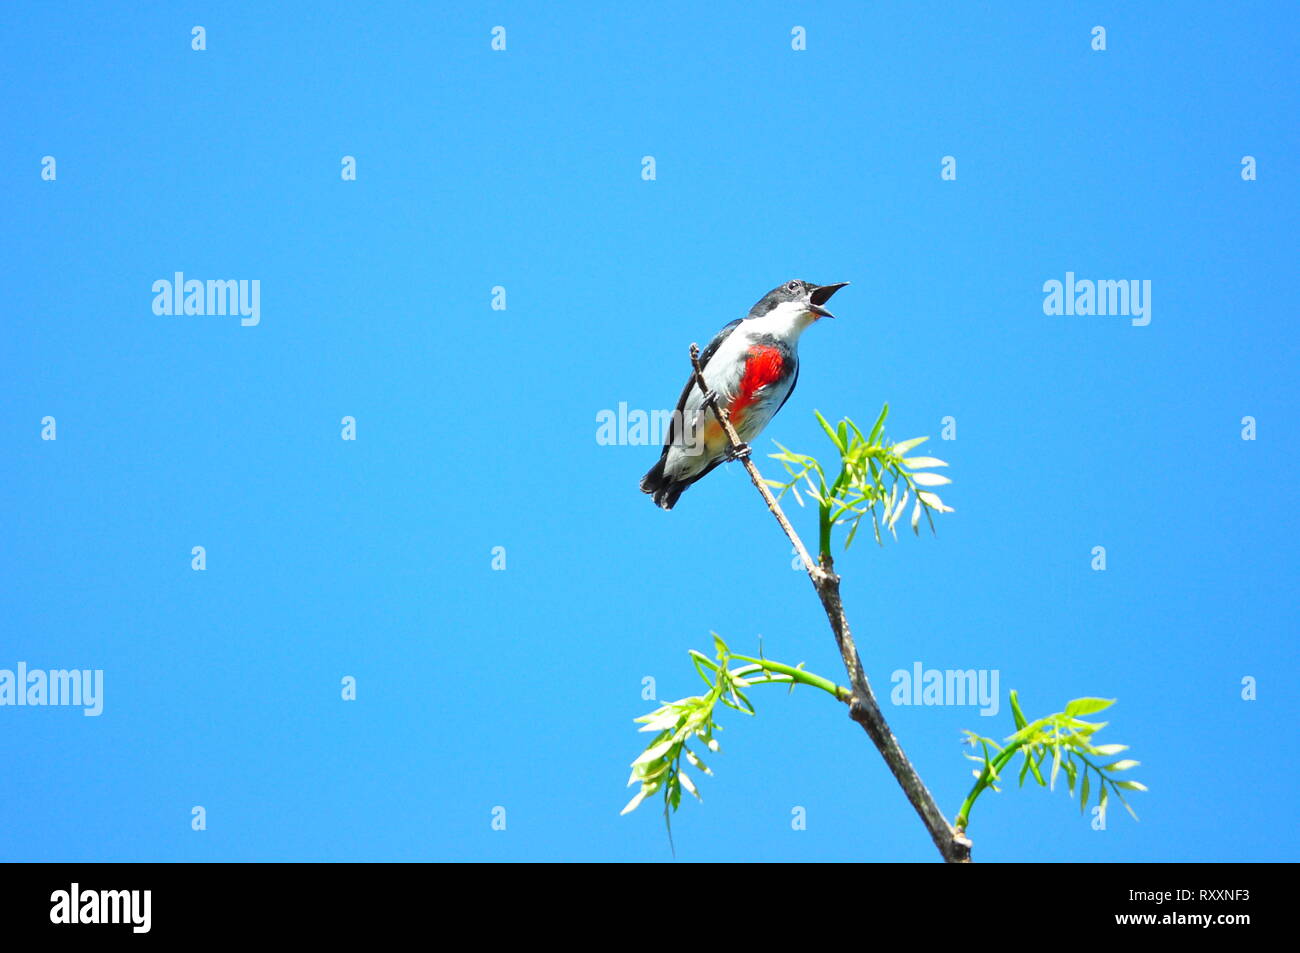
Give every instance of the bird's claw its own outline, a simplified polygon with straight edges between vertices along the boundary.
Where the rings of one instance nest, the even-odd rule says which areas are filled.
[[[751,449],[748,444],[742,443],[732,448],[729,447],[726,453],[726,459],[729,461],[743,460],[749,458],[751,454]]]

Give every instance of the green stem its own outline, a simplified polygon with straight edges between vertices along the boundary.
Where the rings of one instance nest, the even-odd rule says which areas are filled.
[[[852,692],[830,680],[803,669],[768,660],[738,655],[730,655],[731,659],[744,663],[758,665],[765,671],[786,676],[792,681],[822,690],[838,700],[849,701]]]
[[[831,538],[832,528],[830,503],[825,503],[820,506],[819,517],[819,540],[820,562],[822,566],[829,565],[831,558]]]
[[[954,824],[955,828],[960,831],[965,830],[968,825],[969,814],[978,796],[989,786],[994,773],[1000,776],[1003,768],[1007,765],[1022,746],[1024,742],[1016,742],[1000,751],[991,761],[992,773],[988,766],[985,767],[961,806]]]

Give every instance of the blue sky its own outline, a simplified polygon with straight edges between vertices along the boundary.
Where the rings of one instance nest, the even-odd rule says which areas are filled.
[[[602,409],[671,407],[686,375],[686,352],[788,277],[853,282],[802,341],[800,387],[756,446],[765,472],[772,441],[824,455],[812,409],[869,423],[887,400],[893,438],[930,434],[954,481],[938,534],[839,554],[846,606],[878,695],[898,668],[994,669],[1034,717],[1084,694],[1118,698],[1102,740],[1130,744],[1149,790],[1097,832],[1062,791],[1010,790],[981,799],[970,828],[978,861],[1289,860],[1298,836],[1278,820],[1298,781],[1278,732],[1296,708],[1295,308],[1297,175],[1296,13],[1269,3],[1136,10],[1121,4],[661,4],[623,9],[506,3],[471,11],[420,4],[134,4],[115,9],[45,3],[5,6],[0,23],[0,171],[8,335],[0,360],[0,667],[104,669],[104,712],[0,706],[4,860],[670,860],[656,808],[620,817],[646,676],[665,700],[697,691],[686,650],[710,647],[710,634],[844,681],[834,643],[808,582],[738,465],[716,471],[665,514],[636,490],[657,449],[597,443]],[[864,735],[829,698],[756,689],[757,719],[730,714],[714,772],[674,822],[678,860],[935,860],[934,846]],[[885,707],[895,732],[949,817],[971,783],[959,732],[1010,733],[1007,706],[991,719],[968,707]],[[152,283],[180,271],[193,278],[259,280],[262,319],[154,314]],[[1151,281],[1151,320],[1043,313],[1043,283],[1066,276]],[[816,516],[795,507],[791,519],[811,542]],[[956,157],[957,180],[940,179],[941,157]],[[357,678],[357,700],[340,699],[342,677]],[[342,417],[356,418],[357,440],[340,439]]]

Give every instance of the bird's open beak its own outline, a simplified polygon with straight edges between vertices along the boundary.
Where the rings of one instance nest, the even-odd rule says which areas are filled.
[[[813,289],[810,294],[811,306],[810,310],[817,315],[834,318],[835,316],[828,311],[823,306],[837,290],[849,284],[849,282],[843,282],[834,284],[819,286]]]

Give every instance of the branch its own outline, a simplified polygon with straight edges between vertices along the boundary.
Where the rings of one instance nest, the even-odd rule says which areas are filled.
[[[849,678],[852,695],[847,701],[851,718],[862,726],[881,755],[925,825],[944,860],[951,863],[970,862],[971,841],[951,827],[891,731],[880,709],[865,673],[844,612],[840,592],[840,578],[834,571],[829,549],[823,553],[820,565],[814,562],[748,454],[741,454],[739,458],[770,511],[786,534],[803,564],[826,613]],[[723,428],[733,454],[744,446],[725,412],[704,381],[697,345],[692,344],[690,350],[695,382],[703,395],[705,403]]]

